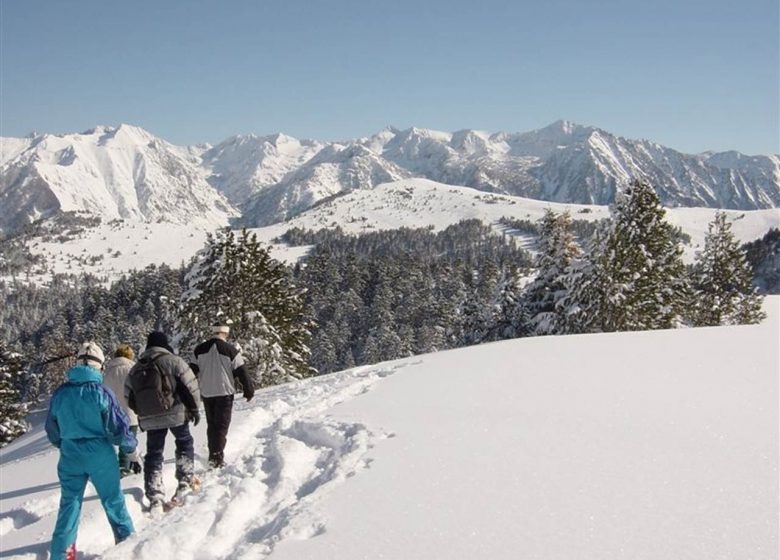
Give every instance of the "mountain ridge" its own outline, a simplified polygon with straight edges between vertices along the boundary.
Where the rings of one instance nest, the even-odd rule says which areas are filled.
[[[653,183],[663,203],[668,207],[697,206],[746,210],[780,207],[780,155],[750,156],[734,151],[685,154],[651,141],[626,139],[596,127],[560,120],[545,127],[524,133],[490,132],[468,129],[449,132],[413,127],[402,130],[389,126],[371,136],[338,142],[299,139],[280,133],[265,136],[235,135],[215,145],[176,146],[135,125],[98,126],[79,134],[37,134],[27,138],[0,138],[0,231],[10,231],[34,220],[62,211],[84,211],[111,218],[195,224],[213,228],[237,219],[239,225],[263,226],[284,220],[335,194],[374,187],[381,183],[416,177],[451,185],[554,202],[603,205],[611,203],[617,191],[635,177]]]

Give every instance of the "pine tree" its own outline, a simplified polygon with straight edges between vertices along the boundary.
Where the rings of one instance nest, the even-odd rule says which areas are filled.
[[[22,371],[19,355],[10,352],[0,343],[0,447],[4,446],[27,431],[28,427],[25,418],[27,411],[26,404],[20,401],[19,385],[21,381]]]
[[[302,293],[293,285],[290,272],[282,263],[272,258],[268,250],[257,241],[256,235],[244,230],[238,235],[228,229],[209,236],[205,247],[200,251],[185,278],[185,289],[182,295],[177,338],[182,349],[190,352],[198,341],[210,337],[209,328],[216,320],[232,320],[231,339],[240,345],[249,369],[259,383],[266,385],[307,377],[317,372],[308,365],[311,322],[305,317]]]
[[[732,224],[727,221],[725,213],[718,212],[709,226],[703,251],[699,252],[692,273],[693,304],[691,308],[691,322],[697,326],[731,325],[760,322],[766,315],[761,311],[762,299],[752,285],[752,269],[731,230]]]
[[[587,257],[574,264],[567,275],[567,294],[561,304],[565,321],[565,332],[606,332],[670,328],[676,325],[683,311],[688,292],[682,259],[675,229],[664,218],[665,211],[651,185],[641,181],[634,181],[625,190],[617,195],[615,203],[611,208],[611,219],[595,234]]]
[[[536,277],[524,290],[521,304],[515,312],[516,318],[514,323],[522,325],[518,334],[527,333],[531,335],[540,335],[555,334],[561,331],[564,320],[560,303],[566,294],[564,279],[569,268],[574,260],[580,256],[581,252],[571,228],[571,215],[567,212],[558,214],[548,209],[541,221],[538,252],[535,262],[537,273]]]
[[[517,320],[518,316],[517,311],[521,306],[522,294],[521,275],[513,267],[502,269],[497,283],[495,287],[495,295],[486,308],[492,311],[491,324],[483,341],[495,341],[515,338],[523,335],[523,329]]]
[[[365,338],[360,351],[361,363],[368,364],[403,357],[409,354],[405,343],[398,334],[396,322],[394,304],[394,291],[397,275],[391,266],[386,263],[377,267],[374,271],[372,285],[368,287],[372,293],[368,307],[365,328]]]
[[[502,272],[497,264],[492,261],[486,261],[469,273],[467,285],[467,296],[463,306],[463,336],[462,345],[478,344],[489,341],[500,317],[500,296],[502,292]]]

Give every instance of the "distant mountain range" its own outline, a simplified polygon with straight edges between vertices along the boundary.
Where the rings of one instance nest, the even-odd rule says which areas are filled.
[[[288,219],[325,200],[357,190],[371,189],[380,184],[414,177],[486,191],[556,202],[605,205],[613,201],[616,191],[634,178],[644,178],[654,185],[664,204],[670,207],[705,207],[750,210],[780,206],[780,155],[748,156],[736,152],[685,154],[649,141],[626,139],[593,127],[560,121],[542,129],[524,133],[487,133],[471,130],[448,133],[424,129],[385,129],[370,137],[340,142],[303,141],[281,134],[263,137],[251,135],[235,136],[215,146],[178,147],[134,126],[100,127],[80,134],[46,135],[0,139],[0,231],[9,232],[34,220],[64,211],[85,211],[105,218],[185,224],[212,227],[233,223],[252,226],[268,225]]]

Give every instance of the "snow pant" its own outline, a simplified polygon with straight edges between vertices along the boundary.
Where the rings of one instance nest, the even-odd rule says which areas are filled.
[[[227,436],[232,417],[234,395],[227,395],[215,397],[203,397],[202,399],[204,406],[207,424],[207,435],[209,454],[209,463],[213,465],[221,465],[224,461],[224,449],[226,444]]]
[[[119,447],[118,454],[118,460],[120,472],[129,470],[129,466],[132,455],[125,454]],[[131,432],[136,436],[138,432],[138,426],[130,426]]]
[[[194,474],[194,441],[189,429],[189,424],[185,423],[177,427],[152,430],[147,431],[147,452],[145,456],[144,469],[145,493],[150,502],[161,501],[165,499],[165,493],[162,472],[164,458],[163,453],[167,433],[169,429],[174,436],[176,449],[175,453],[176,465],[175,475],[180,484],[191,484]]]
[[[61,488],[61,495],[58,514],[51,543],[51,559],[56,560],[64,559],[68,548],[75,543],[84,494],[87,482],[91,481],[96,490],[113,532],[115,542],[121,542],[134,532],[133,522],[126,508],[124,496],[121,489],[117,459],[113,445],[107,439],[93,438],[74,439],[65,439],[61,441],[58,472]]]

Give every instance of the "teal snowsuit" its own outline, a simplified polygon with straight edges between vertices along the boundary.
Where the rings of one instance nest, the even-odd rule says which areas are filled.
[[[67,372],[68,381],[59,387],[52,397],[45,427],[49,441],[60,450],[58,469],[61,491],[59,510],[51,545],[51,559],[57,560],[65,557],[66,549],[75,543],[84,493],[88,479],[94,485],[114,534],[116,543],[122,541],[134,532],[132,520],[126,508],[124,496],[121,490],[118,463],[114,445],[127,453],[133,453],[137,444],[135,436],[129,429],[129,421],[113,393],[102,385],[102,375],[100,371],[88,365],[77,365]]]

